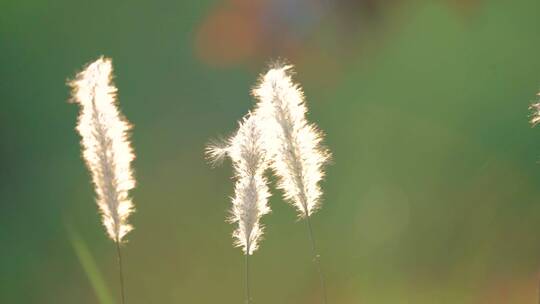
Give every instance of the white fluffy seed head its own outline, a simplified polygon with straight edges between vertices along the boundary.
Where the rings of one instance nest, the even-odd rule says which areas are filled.
[[[533,111],[531,121],[530,119],[530,123],[534,126],[536,126],[540,121],[540,101],[535,103],[534,103],[529,106],[529,109]],[[540,93],[538,93],[537,96],[540,96]]]
[[[232,161],[234,170],[235,186],[230,218],[230,222],[239,224],[233,233],[236,246],[241,247],[245,254],[251,255],[258,247],[263,235],[263,228],[259,218],[271,211],[267,203],[270,195],[264,173],[268,166],[268,158],[262,142],[262,134],[257,122],[258,117],[249,114],[240,122],[238,132],[223,144],[212,144],[208,147],[206,152],[209,159],[214,161],[227,155]]]
[[[127,120],[122,116],[117,107],[116,94],[117,90],[112,81],[112,64],[110,59],[102,57],[88,65],[69,84],[72,88],[72,101],[80,105],[80,112],[76,129],[81,134],[82,155],[92,176],[93,182],[95,186],[96,198],[108,236],[116,242],[122,242],[123,238],[133,227],[126,222],[128,217],[134,210],[128,192],[135,187],[135,181],[131,167],[131,163],[135,156],[129,142],[128,133],[131,127]]]
[[[301,217],[309,216],[320,207],[321,193],[319,183],[324,177],[323,167],[331,155],[321,144],[323,137],[322,132],[317,129],[315,125],[308,123],[306,119],[307,110],[301,88],[292,81],[291,76],[292,66],[276,66],[262,76],[258,85],[253,89],[253,94],[258,100],[255,112],[260,118],[261,129],[264,133],[264,145],[272,160],[271,165],[272,169],[279,178],[279,186],[284,192],[284,197],[295,206]]]

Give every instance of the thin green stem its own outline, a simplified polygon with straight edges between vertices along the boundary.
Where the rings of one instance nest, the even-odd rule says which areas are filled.
[[[250,304],[251,303],[250,298],[250,293],[249,274],[249,254],[246,254],[245,257],[245,272],[246,296],[246,304]]]
[[[327,298],[325,281],[324,276],[321,265],[320,259],[320,255],[317,253],[316,246],[313,234],[313,231],[309,215],[307,215],[306,218],[307,228],[308,226],[309,237],[311,245],[313,262],[315,263],[319,276],[320,285],[323,301],[324,304],[327,304]],[[307,212],[306,210],[306,214],[308,214]]]
[[[122,261],[121,251],[120,247],[120,243],[119,241],[115,241],[116,245],[118,261],[119,269],[120,290],[121,296],[121,304],[125,304],[124,284],[123,270]]]
[[[246,304],[250,304],[251,303],[250,288],[249,269],[249,250],[250,248],[248,243],[247,245],[247,251],[245,255],[245,288],[246,296],[245,294],[246,299],[245,300]]]

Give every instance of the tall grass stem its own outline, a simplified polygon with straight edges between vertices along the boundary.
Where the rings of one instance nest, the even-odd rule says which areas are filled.
[[[306,216],[306,222],[308,230],[309,237],[311,245],[312,254],[313,262],[315,263],[319,276],[320,286],[322,295],[323,303],[326,304],[328,303],[327,298],[327,296],[325,280],[321,265],[320,256],[317,252],[317,250],[310,218],[309,216]]]
[[[119,270],[120,291],[121,297],[121,304],[125,304],[125,300],[124,281],[123,271],[122,258],[120,244],[117,240],[116,244],[117,254]]]
[[[251,304],[251,296],[250,285],[249,266],[249,254],[245,254],[245,283],[246,301],[245,299],[246,304]]]

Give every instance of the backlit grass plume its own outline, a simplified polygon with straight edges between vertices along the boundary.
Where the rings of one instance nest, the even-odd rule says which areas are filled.
[[[123,279],[120,246],[126,234],[133,229],[128,223],[128,217],[133,211],[133,204],[128,193],[135,185],[131,163],[134,158],[134,154],[128,139],[128,132],[131,126],[118,110],[116,95],[117,90],[112,81],[112,64],[110,59],[102,57],[88,65],[82,72],[77,74],[75,79],[68,84],[72,87],[72,101],[80,105],[80,112],[76,129],[81,135],[82,154],[88,168],[91,173],[97,198],[96,199],[107,234],[116,244],[120,273],[120,279],[122,300],[124,304]]]
[[[251,254],[257,249],[263,233],[263,229],[259,221],[262,215],[269,213],[270,209],[267,204],[269,193],[266,179],[263,172],[268,168],[268,159],[262,145],[262,135],[257,123],[257,119],[254,115],[249,115],[241,121],[237,133],[227,141],[225,145],[210,145],[207,150],[207,155],[211,160],[216,161],[222,158],[226,155],[231,159],[234,167],[235,189],[235,194],[232,200],[232,205],[230,221],[239,225],[233,234],[235,241],[235,245],[239,246],[247,254]]]
[[[324,177],[323,167],[331,155],[321,144],[323,137],[322,132],[314,125],[307,122],[306,117],[307,110],[303,93],[300,87],[292,81],[291,74],[292,66],[282,65],[270,69],[266,74],[262,76],[258,85],[253,89],[253,94],[258,100],[255,112],[257,116],[260,116],[261,128],[264,132],[265,147],[271,158],[271,166],[279,180],[278,187],[283,190],[285,199],[290,202],[297,210],[300,217],[306,219],[312,251],[313,259],[316,264],[320,280],[323,302],[327,304],[326,289],[323,274],[320,263],[320,256],[317,254],[310,217],[320,206],[321,198],[321,191],[319,183]]]
[[[230,221],[238,225],[233,234],[235,245],[241,247],[246,257],[246,302],[250,304],[249,279],[249,257],[258,247],[263,234],[263,230],[260,220],[261,216],[271,212],[267,203],[269,195],[267,183],[264,173],[268,166],[267,154],[263,147],[262,136],[257,117],[249,114],[239,123],[239,128],[235,135],[230,138],[224,144],[210,145],[207,149],[207,155],[213,162],[218,161],[227,155],[232,161],[234,171],[235,187],[232,205]]]
[[[320,207],[321,190],[319,184],[324,176],[323,167],[329,158],[330,154],[321,144],[323,136],[316,126],[307,122],[306,117],[307,110],[304,99],[304,94],[298,85],[294,84],[290,76],[291,66],[281,66],[272,69],[262,76],[259,84],[253,91],[254,96],[258,99],[256,113],[262,117],[265,133],[265,146],[272,158],[271,165],[275,173],[279,178],[279,186],[283,191],[286,199],[296,207],[301,217],[308,217]]]
[[[530,105],[529,109],[533,111],[531,121],[530,119],[530,123],[534,126],[536,126],[540,121],[540,101],[537,102]],[[540,96],[540,93],[537,93],[537,96]]]
[[[127,223],[128,216],[133,212],[133,205],[128,193],[135,185],[131,165],[134,155],[128,139],[128,132],[131,127],[127,121],[118,110],[116,96],[117,89],[112,82],[112,65],[110,59],[102,57],[85,67],[70,84],[73,89],[72,100],[80,105],[80,113],[76,129],[80,133],[83,157],[91,173],[97,197],[97,201],[108,236],[116,242],[122,242],[124,237],[133,227]]]

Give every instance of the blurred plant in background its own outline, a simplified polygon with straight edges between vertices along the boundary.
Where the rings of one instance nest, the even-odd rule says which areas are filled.
[[[232,66],[240,64],[249,66],[261,61],[266,62],[270,58],[283,57],[288,58],[293,62],[308,66],[313,65],[324,68],[331,75],[319,73],[319,77],[334,78],[335,73],[346,66],[347,59],[355,59],[360,55],[373,54],[374,48],[383,43],[387,32],[393,32],[403,25],[399,11],[414,1],[408,0],[300,0],[296,1],[280,0],[219,0],[201,22],[197,31],[195,45],[197,56],[205,63],[216,67]],[[446,0],[447,5],[455,9],[457,13],[468,16],[477,9],[482,0]]]

